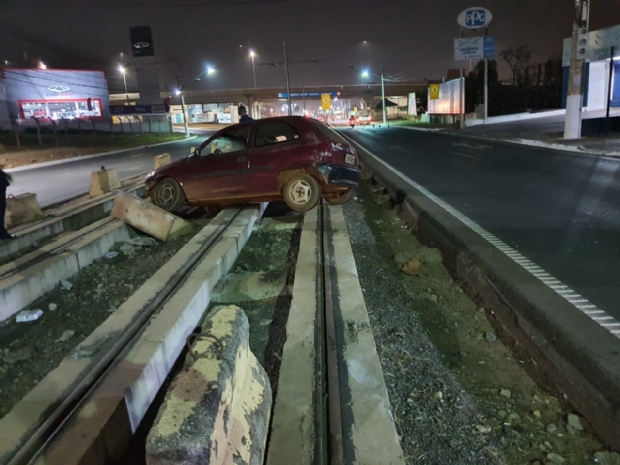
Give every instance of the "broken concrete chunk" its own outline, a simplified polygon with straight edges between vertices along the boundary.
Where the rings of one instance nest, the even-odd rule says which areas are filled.
[[[511,391],[507,389],[501,389],[500,391],[500,395],[504,397],[509,398],[511,397]]]
[[[67,290],[71,290],[73,286],[74,285],[70,282],[66,280],[61,280],[61,285],[63,289]]]
[[[136,251],[134,246],[130,244],[126,243],[124,243],[120,248],[121,253],[126,256],[131,256],[135,255]]]
[[[139,230],[162,241],[170,240],[187,233],[192,229],[191,223],[183,220],[150,203],[130,194],[123,192],[119,192],[115,198],[115,201],[111,212],[111,216],[119,219]]]
[[[73,330],[66,330],[68,331],[64,331],[62,335],[55,341],[58,342],[64,342],[72,338],[75,333],[75,331]]]
[[[196,463],[224,464],[233,462],[254,465],[262,465],[269,422],[272,395],[268,377],[249,348],[249,323],[243,311],[235,306],[221,306],[215,308],[207,317],[202,337],[198,338],[192,349],[193,355],[188,355],[185,369],[176,376],[148,436],[146,446],[146,461],[149,465],[165,463],[169,465]]]

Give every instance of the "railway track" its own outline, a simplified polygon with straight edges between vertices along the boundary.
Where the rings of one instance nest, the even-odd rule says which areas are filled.
[[[108,343],[105,352],[91,359],[86,370],[72,383],[71,388],[49,406],[38,421],[27,426],[27,434],[21,437],[21,442],[0,447],[0,462],[9,465],[22,465],[35,462],[44,452],[48,444],[55,439],[67,424],[97,389],[101,381],[114,369],[118,362],[130,349],[140,337],[145,327],[152,318],[181,287],[185,280],[205,257],[238,226],[235,221],[244,210],[244,208],[224,210],[212,223],[211,231],[202,240],[199,248],[180,266],[168,278],[164,284],[139,311],[122,333],[115,340]],[[0,438],[10,436],[6,431],[14,425],[7,422],[11,415],[7,415],[0,422]],[[23,265],[32,266],[31,261]]]

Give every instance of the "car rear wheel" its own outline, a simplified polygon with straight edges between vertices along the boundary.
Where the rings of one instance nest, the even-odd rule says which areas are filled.
[[[348,202],[352,197],[354,193],[354,189],[349,189],[345,191],[338,193],[337,197],[326,198],[326,201],[331,205],[342,205]]]
[[[169,212],[174,212],[179,210],[185,203],[185,195],[182,188],[177,181],[171,178],[165,178],[156,185],[155,190],[155,204],[159,207]]]
[[[311,210],[318,202],[321,196],[321,188],[318,182],[312,176],[305,173],[299,173],[294,175],[284,184],[283,195],[285,201],[290,208],[296,211],[303,212]]]

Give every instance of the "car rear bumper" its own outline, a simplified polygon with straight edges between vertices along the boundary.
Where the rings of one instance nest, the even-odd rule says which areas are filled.
[[[350,166],[340,165],[322,164],[320,163],[315,166],[324,184],[333,186],[342,187],[357,188],[361,177],[361,172],[357,168]]]

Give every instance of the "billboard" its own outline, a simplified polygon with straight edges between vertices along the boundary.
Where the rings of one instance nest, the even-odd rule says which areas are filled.
[[[587,40],[585,58],[585,62],[595,62],[610,59],[611,47],[614,47],[616,57],[620,55],[620,25],[604,29],[595,31],[590,31],[587,36]],[[572,39],[568,38],[563,40],[562,66],[569,66],[572,52]]]
[[[478,36],[480,37],[460,38],[454,40],[454,46],[455,60],[481,59],[486,58],[495,58],[495,38],[492,36]]]
[[[464,86],[460,85],[463,78],[452,80],[439,85],[439,98],[435,100],[431,100],[429,94],[428,107],[428,114],[438,114],[455,115],[461,113],[461,101],[462,103],[461,91]]]
[[[107,83],[103,71],[39,69],[5,69],[3,82],[6,92],[7,103],[11,117],[16,119],[45,118],[55,119],[92,118],[102,118],[108,116],[109,96]]]
[[[154,47],[150,26],[142,26],[140,27],[130,27],[130,36],[132,53],[133,57],[141,57],[154,56]]]

